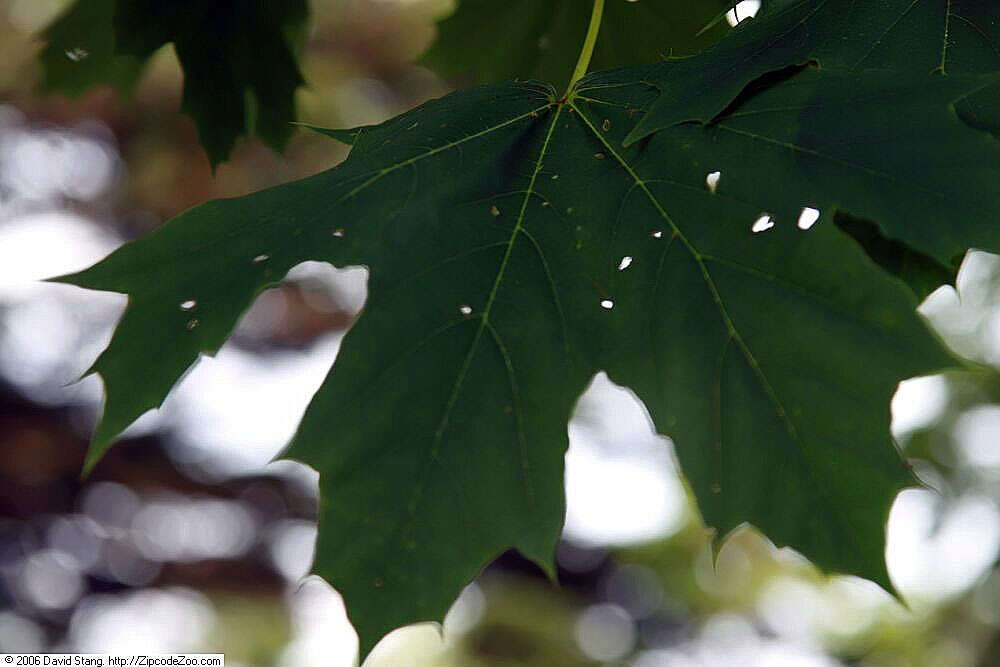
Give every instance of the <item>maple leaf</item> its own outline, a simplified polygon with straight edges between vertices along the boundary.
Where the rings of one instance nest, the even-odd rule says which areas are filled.
[[[91,464],[127,424],[158,403],[199,353],[217,350],[254,296],[305,259],[369,267],[369,299],[287,453],[321,471],[321,516],[315,569],[342,592],[366,650],[386,631],[403,623],[439,618],[460,588],[501,551],[513,546],[549,570],[563,515],[562,463],[568,417],[577,398],[597,370],[638,392],[661,432],[672,437],[707,522],[723,532],[750,520],[779,544],[791,544],[825,568],[867,576],[887,586],[881,548],[885,516],[897,490],[912,482],[888,435],[888,403],[898,381],[955,364],[922,322],[907,288],[877,267],[829,218],[835,206],[940,237],[966,220],[963,207],[899,206],[923,186],[957,170],[969,178],[988,178],[998,150],[988,141],[943,158],[932,148],[960,136],[980,136],[945,110],[974,84],[953,79],[905,81],[874,74],[848,79],[812,70],[747,102],[717,126],[678,125],[626,150],[620,143],[655,93],[624,72],[586,77],[568,103],[536,84],[510,84],[453,94],[358,135],[347,162],[315,177],[238,199],[205,203],[66,281],[86,287],[129,293],[131,300],[111,344],[94,366],[106,383],[107,403],[90,458]],[[921,89],[920,132],[935,132],[937,142],[913,143],[906,160],[921,162],[920,177],[898,173],[887,186],[879,177],[898,159],[877,145],[900,144],[907,127],[878,112],[863,125],[841,123],[844,109],[883,108],[884,98],[916,84]],[[801,137],[819,137],[848,151],[829,160]],[[808,231],[798,228],[799,210],[811,204],[825,213]],[[805,100],[830,95],[819,118]],[[709,188],[705,176],[723,166],[720,180]]]
[[[310,178],[244,197],[200,205],[64,282],[130,294],[129,304],[111,342],[92,368],[104,379],[108,399],[86,463],[91,467],[127,425],[158,404],[199,355],[219,349],[254,296],[306,259],[369,268],[369,299],[285,454],[320,471],[320,525],[314,569],[342,593],[365,655],[385,632],[405,623],[440,619],[460,589],[497,554],[514,547],[549,573],[564,514],[562,477],[567,418],[590,379],[602,370],[645,402],[658,431],[671,437],[706,523],[722,535],[748,520],[778,544],[793,546],[825,569],[868,577],[891,590],[883,559],[885,517],[898,490],[915,482],[889,437],[889,402],[900,380],[959,365],[915,312],[918,297],[949,278],[967,248],[1000,249],[998,176],[1000,147],[992,133],[994,72],[930,73],[918,67],[832,67],[826,48],[786,49],[767,22],[791,20],[825,45],[804,10],[840,6],[852,20],[878,19],[888,6],[815,0],[783,3],[702,56],[584,76],[564,97],[541,83],[516,83],[477,88],[435,100],[381,125],[326,132],[353,145],[346,163]],[[874,55],[892,31],[847,23],[843,55],[865,40]],[[677,114],[676,81],[700,91],[706,71],[720,89]],[[725,60],[750,43],[777,56]],[[910,0],[911,10],[938,5]]]

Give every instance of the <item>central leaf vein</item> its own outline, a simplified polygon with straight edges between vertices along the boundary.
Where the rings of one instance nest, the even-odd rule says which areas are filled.
[[[428,466],[433,466],[437,460],[440,453],[440,446],[448,426],[451,414],[460,395],[465,378],[474,358],[484,331],[489,330],[493,336],[498,336],[489,320],[500,286],[503,281],[517,239],[522,232],[527,206],[534,193],[538,174],[542,171],[544,159],[563,108],[560,104],[554,113],[538,155],[533,171],[503,256],[483,310],[479,315],[479,325],[457,375],[447,402],[429,448],[425,468],[408,504],[408,510],[412,519],[419,503],[423,488],[423,480]],[[516,417],[518,422],[520,453],[522,460],[523,481],[529,498],[534,496],[529,477],[528,478],[526,443],[523,436],[521,417],[519,413]],[[497,337],[497,341],[509,373],[513,372],[506,350]],[[513,409],[520,411],[515,390]]]

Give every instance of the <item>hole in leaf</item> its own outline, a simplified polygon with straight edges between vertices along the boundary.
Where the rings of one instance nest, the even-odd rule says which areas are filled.
[[[760,233],[768,230],[774,227],[774,222],[772,217],[767,214],[762,214],[753,224],[750,230],[754,233]]]
[[[631,256],[622,257],[618,266],[618,270],[622,271],[628,268],[632,264],[633,260]]]
[[[472,312],[472,308],[468,305],[464,304],[459,307],[459,309],[460,313],[467,316],[471,314]]]
[[[188,330],[192,330],[199,326],[200,322],[197,318],[193,318],[187,322],[186,327]]]
[[[614,308],[614,301],[610,299],[603,299],[600,303],[601,307],[607,310],[610,310]]]
[[[180,309],[184,311],[189,311],[193,309],[197,306],[197,301],[193,299],[189,299],[180,303]]]
[[[707,187],[710,192],[714,194],[716,191],[721,175],[721,171],[714,171],[707,174],[705,181]]]
[[[344,229],[342,228],[336,228],[332,233],[333,236],[339,238],[344,237],[345,233]]]
[[[500,215],[500,211],[496,205],[492,205],[490,209],[490,213],[493,217],[497,217]]]
[[[730,26],[734,26],[743,21],[756,15],[760,8],[761,4],[760,0],[740,0],[726,15],[726,20]]]
[[[657,230],[653,232],[652,232],[651,236],[656,239],[659,239],[663,237],[663,233],[661,230]]]
[[[266,261],[271,257],[267,254],[261,254],[254,257],[252,261],[255,263],[261,263]]]
[[[799,229],[806,230],[810,229],[819,219],[821,215],[820,211],[817,209],[809,207],[804,207],[799,217],[797,225]]]
[[[87,50],[79,47],[74,47],[76,48],[69,49],[64,52],[67,58],[74,62],[78,62],[86,58],[90,55]]]

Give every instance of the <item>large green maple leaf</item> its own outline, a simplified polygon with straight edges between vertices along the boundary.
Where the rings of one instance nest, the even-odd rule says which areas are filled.
[[[564,513],[562,475],[567,420],[577,398],[598,370],[637,392],[661,433],[671,436],[706,522],[723,535],[744,520],[754,523],[779,545],[791,545],[826,569],[866,576],[891,589],[882,557],[885,518],[896,492],[914,481],[888,436],[889,401],[899,381],[957,364],[915,312],[915,292],[946,278],[950,260],[970,246],[999,250],[1000,146],[993,135],[959,115],[955,105],[997,85],[995,76],[799,67],[793,57],[739,88],[710,122],[668,124],[626,146],[625,139],[663,98],[650,81],[668,80],[687,60],[585,76],[565,98],[540,83],[502,84],[448,95],[378,126],[330,134],[354,143],[347,162],[314,177],[244,197],[200,205],[64,282],[130,294],[128,307],[109,346],[93,366],[106,385],[106,406],[87,461],[92,466],[120,431],[163,398],[199,355],[217,351],[255,295],[306,259],[369,267],[369,298],[286,453],[321,471],[320,527],[314,569],[342,592],[365,654],[387,630],[418,620],[439,620],[462,586],[503,549],[515,548],[550,572]],[[917,281],[906,266],[924,266]]]
[[[226,159],[240,135],[255,135],[279,151],[292,133],[295,117],[293,93],[303,82],[293,50],[294,36],[304,24],[308,11],[305,0],[260,3],[255,0],[78,0],[43,33],[47,43],[40,55],[44,76],[41,86],[44,91],[78,94],[95,85],[108,84],[128,94],[137,82],[144,62],[162,45],[173,43],[184,73],[182,110],[196,122],[200,140],[213,166]]]

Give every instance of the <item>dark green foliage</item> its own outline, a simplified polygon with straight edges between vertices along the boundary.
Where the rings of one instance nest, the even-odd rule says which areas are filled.
[[[946,224],[937,224],[938,210],[888,206],[912,195],[906,190],[866,188],[887,152],[864,152],[846,169],[840,159],[800,163],[792,141],[830,131],[807,105],[784,109],[769,98],[806,99],[827,93],[858,110],[858,101],[840,88],[883,90],[890,84],[878,75],[851,81],[809,70],[752,99],[714,126],[679,125],[627,150],[620,142],[654,94],[627,70],[585,79],[568,105],[557,104],[552,91],[525,83],[454,94],[359,135],[346,164],[307,180],[239,199],[200,206],[68,281],[132,294],[131,304],[107,352],[96,363],[109,391],[106,413],[95,440],[95,458],[125,425],[158,403],[199,352],[216,350],[255,294],[304,259],[370,267],[369,300],[287,453],[321,470],[323,503],[316,569],[343,593],[366,650],[392,626],[441,616],[456,592],[492,557],[511,546],[548,565],[563,516],[561,464],[571,406],[594,373],[602,369],[641,395],[661,432],[672,436],[707,522],[724,533],[743,521],[754,522],[779,544],[792,544],[824,567],[868,576],[887,586],[881,550],[884,519],[895,492],[912,481],[888,438],[888,402],[899,380],[945,368],[951,361],[914,312],[915,300],[900,282],[884,274],[829,219],[835,205],[880,216],[883,224],[904,229],[953,228],[964,215],[956,205]],[[938,78],[936,88],[923,87],[925,131],[946,137],[962,122],[933,112],[964,92],[955,81]],[[896,141],[899,124],[872,113],[865,134],[871,146]],[[962,153],[963,174],[997,162],[997,148]],[[803,205],[831,206],[812,230],[799,230],[794,221]],[[774,212],[775,228],[755,234],[750,226],[763,211]],[[929,144],[916,144],[910,159],[933,160]],[[714,194],[705,186],[706,173],[724,166]],[[150,368],[146,352],[155,341],[159,360]],[[872,112],[885,104],[881,97],[868,95]]]
[[[1000,140],[1000,81],[978,91],[956,102],[956,110],[959,116],[970,126],[989,131]]]
[[[709,121],[726,108],[734,97],[756,78],[788,66],[812,62],[825,69],[854,73],[874,69],[929,75],[980,74],[1000,72],[1000,13],[994,0],[880,0],[876,2],[859,2],[852,0],[774,0],[766,5],[762,16],[743,23],[728,38],[697,57],[681,61],[677,66],[658,73],[649,80],[664,93],[626,140],[632,142],[657,129],[685,121]]]
[[[961,257],[956,257],[949,267],[928,256],[913,250],[900,242],[888,239],[881,234],[876,224],[837,211],[834,217],[834,223],[858,242],[870,257],[884,269],[902,280],[912,289],[915,296],[921,301],[941,285],[954,285]]]
[[[184,71],[183,111],[192,117],[198,126],[200,140],[213,166],[227,158],[239,135],[255,135],[276,149],[281,149],[293,130],[295,90],[303,83],[293,50],[294,35],[304,23],[308,12],[305,0],[282,2],[249,0],[79,0],[45,32],[48,43],[40,58],[45,68],[44,90],[78,94],[94,84],[107,83],[127,93],[137,80],[142,65],[159,47],[172,42]]]
[[[326,131],[353,146],[347,162],[316,176],[252,195],[198,206],[64,282],[130,294],[130,303],[107,350],[93,366],[106,383],[107,403],[87,464],[92,466],[125,426],[158,404],[199,354],[217,351],[255,295],[306,259],[369,267],[369,299],[286,453],[321,472],[320,529],[314,568],[342,593],[366,654],[383,633],[408,622],[440,619],[459,590],[494,556],[513,546],[549,572],[564,513],[562,472],[567,420],[578,397],[598,370],[631,389],[646,403],[658,431],[671,437],[706,522],[723,536],[742,522],[755,523],[778,545],[791,545],[826,569],[869,577],[891,590],[883,559],[884,520],[898,490],[915,483],[889,436],[889,402],[900,380],[958,365],[915,312],[917,298],[952,278],[957,259],[970,247],[1000,251],[1000,147],[994,135],[996,67],[971,32],[951,31],[945,67],[927,67],[918,45],[928,25],[939,31],[945,1],[865,2],[783,2],[702,56],[588,75],[567,95],[537,83],[500,84],[453,94],[374,127]],[[949,21],[961,15],[988,35],[996,15],[982,4],[952,1]]]
[[[493,0],[461,0],[456,11],[438,25],[439,35],[425,60],[438,71],[452,75],[461,75],[476,82],[492,82],[517,78],[536,78],[565,88],[587,29],[591,3],[578,0],[517,0],[499,3]],[[730,0],[643,0],[639,2],[608,0],[592,63],[594,70],[624,65],[659,61],[669,56],[684,56],[698,51],[726,34],[728,27],[725,21],[712,21],[731,4]],[[711,22],[711,28],[701,32]]]

